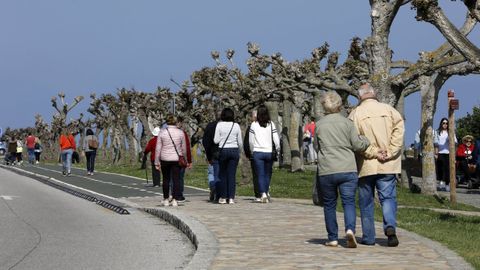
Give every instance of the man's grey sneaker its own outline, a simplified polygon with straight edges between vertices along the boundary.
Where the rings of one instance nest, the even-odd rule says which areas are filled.
[[[391,247],[395,247],[399,245],[399,241],[396,235],[395,229],[392,227],[387,227],[386,231],[385,233],[388,238],[387,243],[388,246]]]
[[[346,233],[347,245],[348,248],[356,248],[357,246],[357,242],[354,234],[352,230],[348,229]]]

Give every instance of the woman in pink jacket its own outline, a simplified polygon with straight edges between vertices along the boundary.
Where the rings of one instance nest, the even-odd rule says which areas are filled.
[[[173,188],[172,193],[173,199],[170,204],[173,206],[178,206],[177,202],[180,198],[181,194],[180,195],[179,177],[180,171],[179,160],[180,156],[185,157],[187,153],[187,145],[185,139],[184,132],[176,126],[177,118],[172,115],[168,115],[166,119],[167,127],[160,130],[157,140],[155,152],[155,166],[157,170],[161,170],[163,178],[163,184],[162,182],[164,200],[163,203],[164,206],[169,206],[169,178],[173,183]]]

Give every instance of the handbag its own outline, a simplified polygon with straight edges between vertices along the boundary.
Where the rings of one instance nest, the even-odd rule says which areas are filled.
[[[168,133],[171,140],[174,146],[175,151],[179,157],[178,164],[181,168],[186,168],[188,165],[188,163],[184,156],[181,156],[177,150],[176,146],[170,133],[167,127],[167,133]]]
[[[272,160],[274,161],[278,161],[278,155],[274,141],[273,136],[273,121],[271,124],[271,131],[272,147]]]
[[[88,140],[88,148],[92,150],[96,150],[98,147],[98,141],[96,139],[92,138],[93,139]]]
[[[221,148],[216,151],[212,153],[212,158],[215,160],[219,160],[220,156],[221,149],[222,151],[224,147],[228,138],[231,133],[231,132],[233,129],[234,123],[232,123],[232,126],[223,144]]]

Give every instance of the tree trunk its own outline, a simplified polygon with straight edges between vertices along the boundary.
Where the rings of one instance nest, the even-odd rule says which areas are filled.
[[[295,105],[301,103],[300,99],[300,95],[295,95],[295,102],[294,106],[291,106],[291,118],[289,135],[290,141],[291,159],[291,171],[293,172],[300,171],[304,170],[303,163],[302,153],[301,148],[301,142],[303,131],[302,133],[301,119],[302,117],[300,111],[300,106]]]
[[[283,121],[281,133],[282,149],[282,155],[281,153],[282,161],[282,166],[290,166],[292,161],[292,158],[290,144],[290,136],[291,116],[291,112],[292,104],[290,101],[286,100],[284,101],[283,102],[283,114],[282,121]]]
[[[265,105],[268,109],[269,111],[269,115],[271,120],[274,124],[277,130],[277,133],[281,128],[281,126],[278,120],[279,118],[278,106],[278,102],[266,102]],[[277,167],[279,166],[280,162],[274,162],[274,166]],[[278,159],[281,160],[281,158]]]
[[[436,104],[438,97],[438,93],[435,89],[434,83],[435,77],[430,77],[424,76],[419,79],[421,86],[420,92],[421,94],[421,104],[422,110],[421,120],[420,139],[422,146],[422,178],[421,191],[425,194],[435,194],[437,189],[436,172],[434,153],[433,136],[433,116],[436,109]]]

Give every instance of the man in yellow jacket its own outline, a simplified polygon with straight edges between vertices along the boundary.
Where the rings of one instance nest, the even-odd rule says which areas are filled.
[[[401,172],[401,152],[403,147],[404,135],[404,122],[401,114],[390,105],[379,102],[376,98],[376,92],[369,83],[361,85],[358,91],[360,98],[360,104],[350,113],[349,117],[354,123],[360,135],[366,136],[369,140],[371,144],[363,154],[358,157],[359,183],[359,206],[361,214],[361,218],[363,235],[361,243],[367,245],[375,245],[374,212],[374,192],[376,187],[382,208],[383,216],[383,227],[385,235],[388,237],[388,246],[398,246],[399,242],[396,233],[396,216],[397,210],[396,187],[396,175]]]

